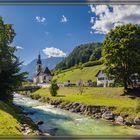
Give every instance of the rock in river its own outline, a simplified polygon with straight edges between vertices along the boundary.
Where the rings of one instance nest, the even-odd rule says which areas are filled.
[[[124,120],[122,116],[117,116],[115,119],[115,123],[119,124],[123,124]]]
[[[103,113],[102,118],[105,119],[109,120],[114,119],[114,116],[112,112],[110,111],[105,111],[107,112]]]
[[[38,120],[37,125],[41,125],[45,122],[42,121],[39,121]]]
[[[140,117],[136,117],[134,120],[134,122],[136,125],[140,125]]]

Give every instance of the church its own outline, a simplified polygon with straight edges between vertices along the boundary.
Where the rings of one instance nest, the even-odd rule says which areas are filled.
[[[40,54],[39,53],[38,58],[36,64],[36,73],[33,79],[34,83],[37,84],[50,84],[52,77],[52,75],[49,69],[48,68],[47,66],[45,69],[43,68]]]

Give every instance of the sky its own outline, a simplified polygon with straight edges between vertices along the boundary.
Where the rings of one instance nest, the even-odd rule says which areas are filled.
[[[17,49],[16,55],[26,64],[30,62],[37,57],[40,52],[42,58],[55,57],[66,57],[77,45],[93,42],[102,42],[105,38],[106,34],[108,33],[110,29],[116,26],[128,23],[133,23],[140,24],[140,6],[138,5],[78,5],[46,5],[34,6],[30,5],[30,6],[26,5],[22,6],[20,5],[14,6],[0,6],[0,16],[3,16],[4,23],[8,23],[13,24],[13,27],[16,33],[16,35],[12,44],[12,45],[16,47]]]

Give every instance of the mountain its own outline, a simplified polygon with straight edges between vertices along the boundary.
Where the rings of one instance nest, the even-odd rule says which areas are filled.
[[[55,68],[56,70],[59,69],[63,70],[65,69],[69,69],[69,68],[79,64],[80,63],[85,63],[89,61],[90,59],[90,61],[94,61],[99,59],[101,58],[102,44],[97,42],[98,43],[93,43],[83,44],[76,47],[75,48],[68,56],[59,63],[57,64]]]
[[[46,66],[50,69],[51,71],[56,65],[57,64],[64,59],[61,57],[50,57],[52,58],[42,59],[42,64],[44,69]],[[27,65],[23,65],[21,69],[21,72],[28,72],[29,74],[28,78],[31,79],[32,79],[35,74],[36,63],[37,59],[35,59],[28,64]]]

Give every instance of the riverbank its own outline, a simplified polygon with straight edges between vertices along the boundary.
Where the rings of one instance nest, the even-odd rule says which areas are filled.
[[[26,136],[33,135],[31,136],[35,135],[34,136],[38,135],[42,135],[41,131],[39,130],[37,125],[28,117],[26,113],[24,113],[20,107],[13,105],[15,104],[6,103],[2,101],[0,101],[0,135],[3,136]]]
[[[39,131],[38,125],[33,122],[31,118],[27,116],[28,114],[24,112],[23,111],[21,107],[19,106],[17,106],[13,104],[13,107],[15,111],[18,115],[17,119],[19,122],[21,126],[20,128],[21,128],[22,135],[27,136],[36,136],[43,135],[43,133],[42,133],[40,129]]]
[[[16,105],[21,106],[31,119],[36,123],[40,122],[39,129],[44,133],[48,133],[52,136],[81,136],[85,135],[90,136],[88,135],[97,136],[105,136],[103,135],[110,136],[114,136],[119,135],[117,136],[127,135],[129,136],[134,135],[140,133],[135,129],[130,127],[117,125],[114,125],[109,122],[102,119],[96,119],[89,116],[82,115],[77,113],[75,113],[62,109],[54,107],[54,105],[49,105],[47,102],[43,103],[38,100],[35,100],[30,98],[26,96],[15,94],[14,98],[14,102]]]
[[[14,135],[12,136],[17,135],[22,135],[21,126],[21,125],[17,119],[18,117],[14,110],[13,109],[10,105],[2,101],[0,101],[0,135],[11,135],[9,136]]]
[[[46,102],[50,104],[55,106],[55,107],[71,111],[77,113],[90,116],[94,118],[103,119],[108,120],[115,124],[124,125],[130,126],[139,129],[140,127],[140,120],[139,105],[138,98],[132,99],[126,96],[122,96],[122,93],[123,89],[121,88],[85,88],[83,93],[81,96],[78,92],[78,88],[77,90],[75,87],[68,87],[64,88],[60,88],[57,96],[55,97],[51,97],[48,88],[40,89],[37,91],[32,93],[26,94],[29,96],[34,99],[37,99],[43,102]]]
[[[39,101],[46,102],[51,105],[52,105],[56,108],[58,108],[70,111],[71,112],[77,113],[81,115],[90,116],[93,118],[98,119],[102,119],[110,121],[112,124],[117,125],[117,124],[119,125],[123,125],[130,126],[137,129],[140,129],[140,124],[139,117],[135,117],[134,119],[130,120],[127,119],[128,115],[122,116],[119,114],[112,113],[117,109],[114,107],[101,106],[87,105],[82,104],[78,102],[68,102],[61,100],[56,100],[48,98],[47,97],[44,101],[44,98],[40,98]]]

